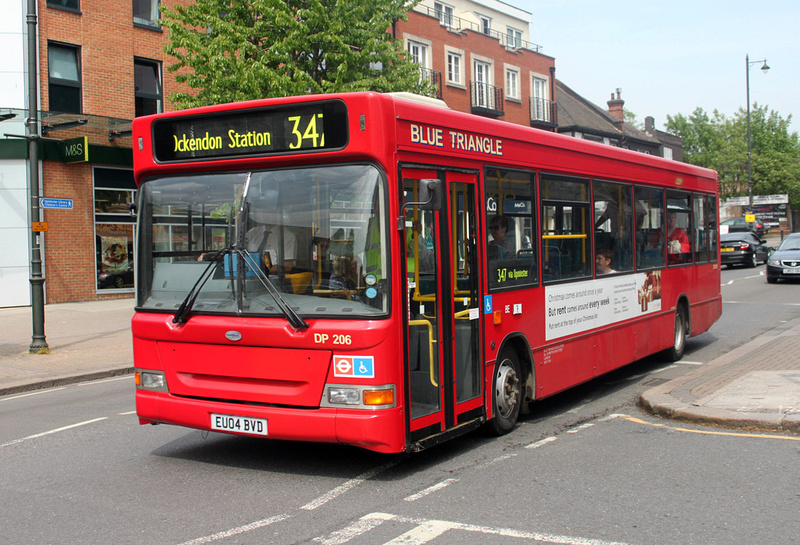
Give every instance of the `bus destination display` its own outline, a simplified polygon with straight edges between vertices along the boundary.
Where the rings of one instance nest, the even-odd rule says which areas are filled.
[[[153,123],[154,155],[158,162],[168,162],[198,159],[219,159],[280,153],[304,152],[331,149],[342,149],[348,141],[347,106],[341,101],[322,102],[281,107],[254,109],[241,111],[162,119]]]

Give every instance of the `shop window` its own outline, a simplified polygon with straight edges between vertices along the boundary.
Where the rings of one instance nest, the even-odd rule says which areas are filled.
[[[118,169],[94,168],[94,197],[96,252],[96,285],[98,292],[114,290],[134,291],[134,260],[135,218],[130,214],[129,205],[135,198],[135,185],[131,171]]]
[[[541,218],[541,244],[543,281],[551,281],[591,277],[594,263],[590,234],[592,230],[592,212],[590,208],[589,189],[589,180],[585,179],[545,174],[540,174],[540,192],[542,205]]]
[[[159,62],[145,59],[134,59],[134,66],[135,92],[135,116],[149,115],[162,112],[162,98],[161,66]]]
[[[485,212],[486,218],[486,253],[490,288],[501,288],[536,285],[538,269],[536,250],[533,239],[535,224],[533,213],[535,209],[535,173],[493,168],[487,168],[484,174],[484,182],[486,194]]]
[[[593,182],[594,209],[594,227],[595,261],[598,255],[602,255],[606,272],[609,267],[615,272],[633,271],[633,242],[631,194],[631,187],[624,184],[597,181]],[[610,264],[605,263],[610,259]]]
[[[64,44],[48,43],[48,70],[49,110],[54,112],[73,113],[81,113],[82,107],[81,90],[80,49],[76,46]]]

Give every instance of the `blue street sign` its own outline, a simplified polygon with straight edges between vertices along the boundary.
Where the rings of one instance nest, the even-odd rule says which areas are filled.
[[[47,209],[73,209],[73,200],[71,199],[40,198],[40,207]]]

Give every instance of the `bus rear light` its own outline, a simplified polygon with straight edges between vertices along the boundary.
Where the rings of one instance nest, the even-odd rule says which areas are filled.
[[[390,405],[394,403],[394,389],[382,389],[380,390],[364,390],[364,405]]]

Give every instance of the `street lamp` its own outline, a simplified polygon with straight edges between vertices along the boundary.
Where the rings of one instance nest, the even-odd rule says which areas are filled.
[[[751,152],[751,140],[750,117],[750,94],[749,71],[751,65],[754,64],[763,63],[761,69],[764,74],[768,72],[770,68],[767,64],[766,59],[755,61],[749,61],[749,53],[746,56],[746,75],[747,97],[747,154],[748,176],[749,206],[751,213],[753,208],[753,192],[752,175]]]

